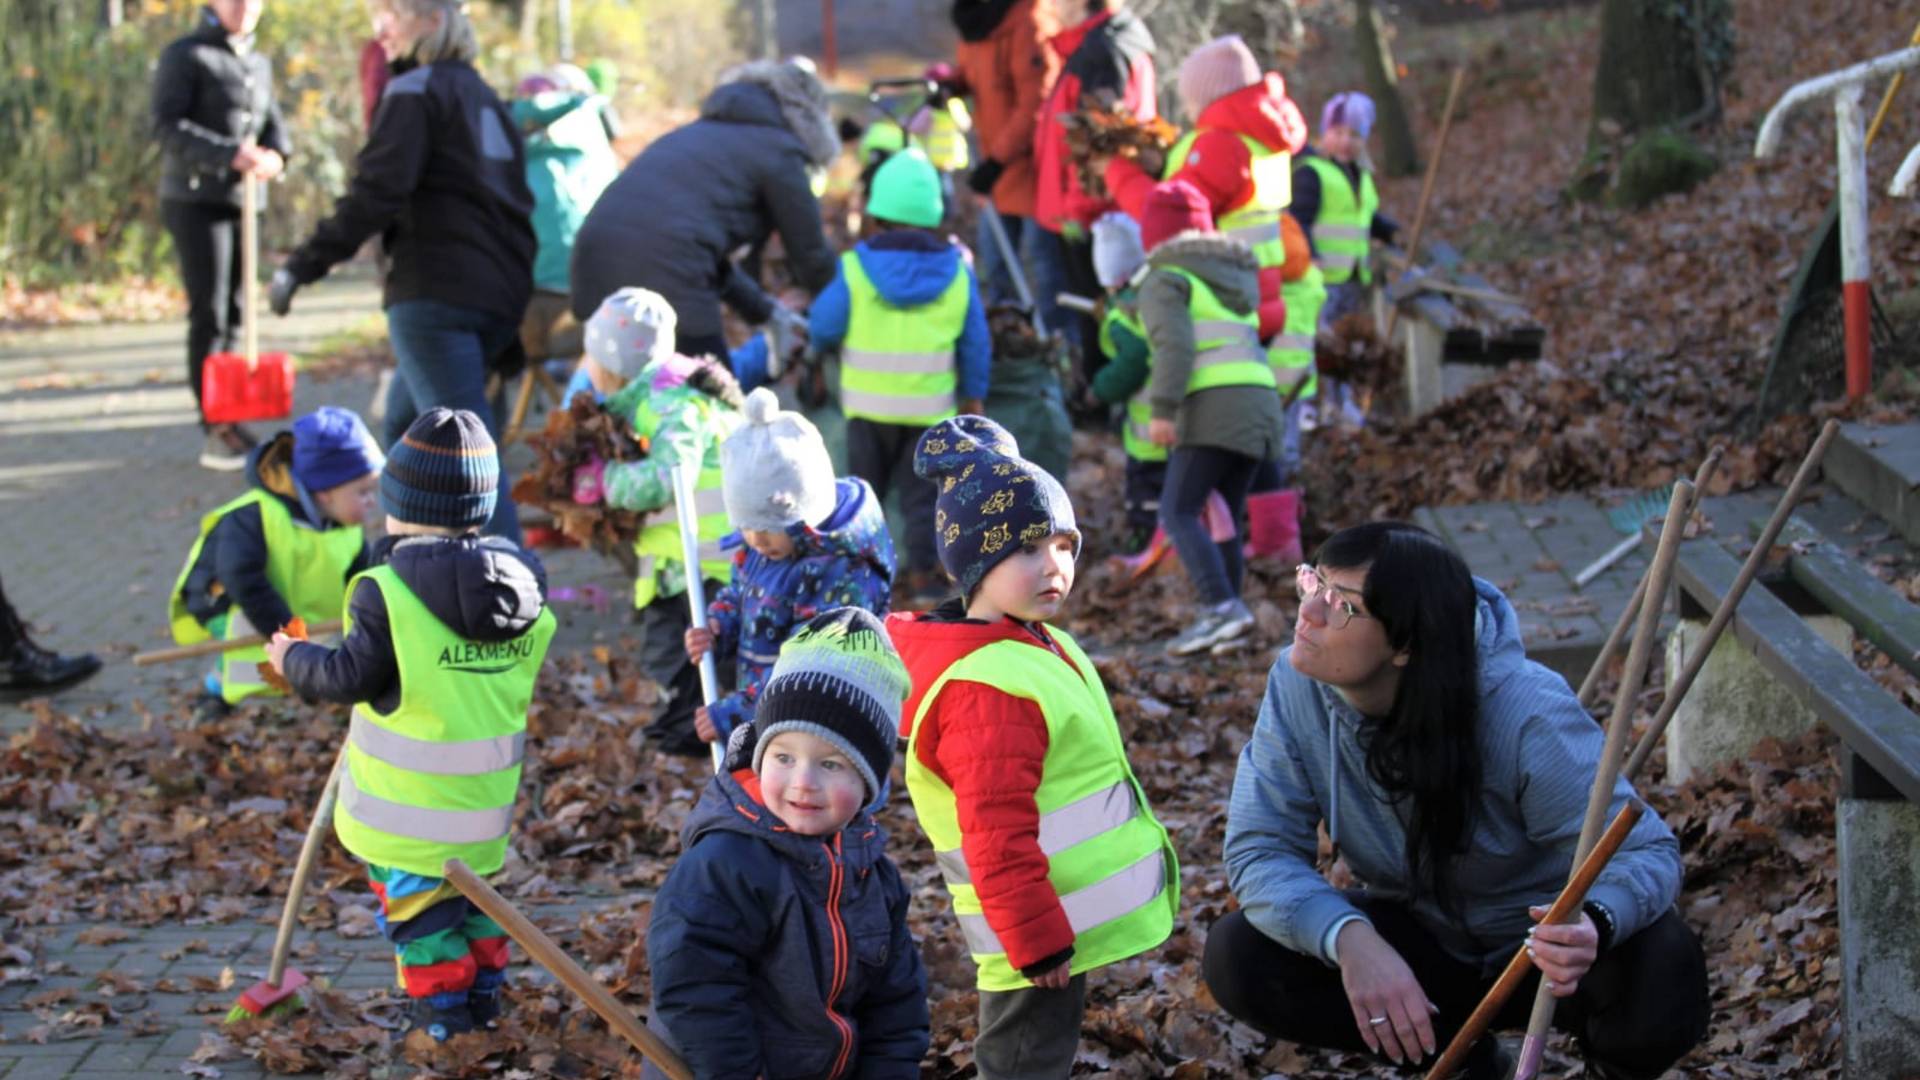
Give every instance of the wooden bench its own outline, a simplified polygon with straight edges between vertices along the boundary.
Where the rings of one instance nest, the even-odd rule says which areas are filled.
[[[1377,292],[1376,325],[1385,325],[1385,303],[1398,304],[1404,345],[1404,378],[1408,411],[1416,415],[1438,406],[1447,396],[1442,368],[1448,364],[1499,366],[1514,360],[1538,360],[1546,334],[1528,310],[1502,295],[1482,278],[1464,269],[1461,254],[1444,242],[1432,239],[1422,249],[1428,265],[1408,273],[1405,257],[1395,249],[1388,249],[1383,261],[1401,273],[1384,291]]]

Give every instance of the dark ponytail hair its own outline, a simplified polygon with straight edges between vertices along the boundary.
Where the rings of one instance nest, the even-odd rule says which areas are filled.
[[[1359,731],[1369,777],[1388,793],[1407,824],[1405,853],[1412,882],[1429,889],[1444,911],[1455,912],[1455,888],[1449,872],[1453,857],[1466,851],[1482,775],[1477,739],[1479,716],[1478,658],[1475,625],[1478,597],[1467,565],[1434,535],[1409,523],[1388,521],[1364,524],[1335,533],[1318,551],[1318,566],[1331,569],[1366,570],[1362,593],[1367,611],[1381,623],[1392,650],[1408,654],[1388,716],[1363,718]]]

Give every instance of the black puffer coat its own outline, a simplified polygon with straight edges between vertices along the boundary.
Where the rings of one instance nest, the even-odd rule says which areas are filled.
[[[239,52],[210,10],[202,10],[196,31],[168,45],[157,62],[151,104],[154,131],[163,148],[160,196],[164,199],[240,206],[239,174],[229,167],[236,152],[246,139],[290,157],[291,149],[273,92],[271,60],[256,51]]]
[[[780,232],[791,274],[802,287],[816,293],[833,279],[837,262],[822,230],[819,205],[810,187],[808,165],[825,166],[839,150],[816,79],[789,64],[762,62],[740,67],[705,99],[699,119],[656,140],[603,192],[577,233],[571,266],[572,310],[584,323],[607,295],[626,285],[658,291],[675,308],[681,337],[721,334],[721,302],[752,324],[766,321],[773,303],[747,274],[733,266],[731,254]]]

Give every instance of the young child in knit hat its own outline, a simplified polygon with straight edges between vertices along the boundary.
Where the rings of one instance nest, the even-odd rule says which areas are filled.
[[[689,628],[684,636],[688,659],[696,665],[707,652],[735,661],[737,689],[695,712],[696,731],[705,742],[723,738],[750,717],[780,647],[795,627],[828,610],[853,606],[884,617],[889,606],[895,558],[883,507],[864,479],[836,479],[827,448],[814,424],[798,413],[780,410],[775,394],[762,386],[747,396],[741,424],[721,445],[723,492],[729,520],[737,531],[722,543],[734,547],[731,582],[709,600],[707,628]]]
[[[733,730],[725,772],[712,778],[682,829],[683,853],[655,897],[647,939],[654,1023],[698,1077],[917,1080],[930,1039],[926,975],[906,920],[911,893],[885,851],[886,835],[872,813],[890,768],[908,677],[878,618],[863,610],[845,607],[814,616],[783,644],[752,719]],[[649,1062],[646,1077],[662,1076]]]
[[[1379,211],[1380,198],[1368,162],[1365,145],[1375,120],[1375,102],[1361,91],[1338,93],[1322,107],[1319,144],[1306,148],[1299,157],[1292,177],[1293,199],[1288,209],[1307,233],[1316,264],[1322,271],[1328,293],[1320,314],[1323,327],[1366,305],[1366,291],[1371,282],[1370,239],[1391,243],[1399,228],[1396,222]]]
[[[310,624],[339,618],[349,578],[368,565],[363,523],[374,509],[374,492],[383,457],[365,424],[352,411],[326,405],[253,449],[246,463],[247,492],[207,514],[169,597],[169,618],[174,639],[180,645],[277,631],[297,616]],[[216,718],[247,698],[278,693],[261,680],[256,665],[267,657],[259,646],[222,653],[195,711],[203,719]]]
[[[546,580],[538,558],[506,538],[479,535],[499,496],[497,448],[480,418],[468,411],[435,407],[417,418],[391,450],[379,480],[379,501],[387,516],[387,536],[372,550],[372,566],[352,579],[346,610],[347,633],[337,649],[274,635],[266,653],[296,694],[353,707],[333,826],[344,848],[366,864],[384,932],[395,948],[400,986],[412,1003],[411,1027],[439,1040],[494,1023],[509,952],[505,932],[441,877],[445,860],[458,857],[482,877],[502,868],[524,752],[526,713],[556,621],[545,605]]]
[[[634,598],[641,625],[640,669],[662,689],[665,698],[647,733],[658,751],[700,757],[709,751],[696,732],[696,711],[704,705],[698,667],[688,660],[685,638],[692,621],[686,594],[688,581],[674,495],[674,472],[685,462],[699,462],[695,496],[699,572],[710,597],[731,577],[732,560],[721,544],[730,531],[722,485],[721,445],[737,426],[744,400],[737,382],[721,363],[709,357],[689,358],[676,352],[676,313],[660,294],[629,286],[606,297],[585,328],[586,366],[595,389],[608,395],[602,408],[631,420],[635,437],[646,440],[647,456],[634,462],[588,462],[575,472],[574,501],[585,505],[604,504],[646,514],[635,548],[639,561]],[[730,682],[731,671],[722,669],[722,682]]]
[[[1053,477],[1023,458],[1006,430],[981,416],[960,416],[930,428],[916,447],[915,471],[937,484],[940,557],[962,594],[928,613],[890,615],[887,627],[912,677],[913,691],[903,713],[908,791],[947,885],[965,942],[978,968],[980,1019],[974,1052],[981,1078],[1068,1076],[1078,1046],[1087,971],[1152,950],[1168,937],[1180,895],[1176,854],[1133,775],[1100,674],[1072,636],[1050,624],[1071,593],[1081,538],[1067,493]]]
[[[846,439],[849,473],[868,482],[881,499],[896,497],[905,523],[904,548],[909,592],[922,597],[937,592],[937,558],[932,538],[933,492],[912,475],[913,446],[927,426],[962,412],[981,413],[991,377],[991,339],[975,279],[956,242],[938,231],[943,217],[939,175],[921,150],[909,147],[892,155],[876,172],[866,212],[878,231],[842,256],[838,274],[810,307],[809,346],[816,351],[838,349],[840,356],[840,405],[847,418]]]
[[[1124,212],[1111,211],[1095,221],[1091,230],[1095,273],[1106,295],[1099,330],[1099,346],[1107,361],[1090,380],[1089,391],[1097,401],[1109,406],[1125,405],[1121,439],[1126,456],[1124,498],[1127,533],[1123,547],[1128,552],[1141,552],[1166,542],[1158,524],[1159,496],[1164,483],[1167,449],[1149,441],[1148,426],[1151,416],[1146,390],[1152,357],[1138,310],[1138,276],[1146,264],[1138,222]]]
[[[1148,392],[1150,411],[1148,440],[1169,450],[1159,518],[1199,596],[1200,610],[1197,620],[1167,645],[1172,656],[1188,655],[1234,642],[1253,628],[1253,617],[1240,595],[1245,567],[1241,536],[1215,537],[1202,515],[1216,492],[1227,504],[1229,521],[1239,522],[1256,468],[1279,455],[1285,419],[1272,370],[1258,338],[1258,263],[1245,243],[1216,233],[1206,199],[1182,179],[1159,184],[1148,199],[1142,229],[1149,265],[1139,284],[1139,311],[1154,361]]]

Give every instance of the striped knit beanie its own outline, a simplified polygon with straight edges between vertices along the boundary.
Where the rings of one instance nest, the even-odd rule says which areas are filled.
[[[379,485],[380,503],[388,514],[410,524],[460,529],[483,526],[493,515],[498,495],[499,466],[496,445],[479,417],[470,411],[436,407],[419,416],[389,452]]]
[[[1070,499],[1062,485],[1043,468],[1021,457],[1014,437],[993,420],[977,415],[961,415],[927,428],[916,446],[914,472],[938,486],[935,521],[940,561],[967,600],[992,567],[1020,550],[1024,544],[1059,533],[1073,534],[1077,558],[1081,539]]]
[[[891,767],[903,703],[911,687],[909,676],[879,618],[864,609],[848,607],[821,613],[807,622],[784,643],[755,708],[753,721],[736,729],[730,741],[730,760],[751,745],[753,770],[758,774],[769,742],[783,732],[805,732],[831,743],[850,759],[866,784],[869,803],[876,798]]]

